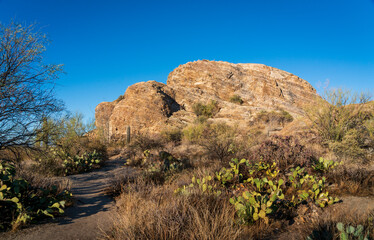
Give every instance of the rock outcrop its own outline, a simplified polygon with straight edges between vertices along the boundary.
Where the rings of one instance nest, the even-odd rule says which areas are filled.
[[[275,68],[260,64],[236,64],[203,60],[181,65],[169,74],[166,85],[154,81],[142,82],[129,86],[122,98],[110,103],[106,102],[99,104],[96,108],[96,126],[104,130],[110,138],[119,138],[125,136],[127,126],[131,126],[132,131],[139,132],[147,131],[152,132],[159,132],[167,125],[180,127],[194,120],[195,116],[192,110],[192,106],[199,101],[205,103],[214,99],[218,104],[220,111],[215,115],[213,120],[225,121],[230,124],[237,124],[245,128],[257,112],[282,109],[294,116],[303,115],[303,106],[314,101],[317,97],[316,90],[306,81],[290,73]],[[239,96],[243,101],[242,105],[229,101],[235,95]]]

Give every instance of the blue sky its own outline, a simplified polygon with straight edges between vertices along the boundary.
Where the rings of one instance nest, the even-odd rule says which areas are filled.
[[[180,64],[200,59],[219,60],[237,63],[261,63],[288,71],[301,77],[317,88],[328,79],[331,87],[342,87],[359,91],[374,91],[374,0],[323,0],[251,0],[241,1],[175,0],[171,1],[69,0],[0,0],[0,22],[7,23],[12,19],[22,23],[37,23],[52,41],[46,51],[46,61],[50,63],[62,63],[66,73],[58,80],[57,93],[69,110],[82,112],[87,118],[93,118],[95,106],[102,101],[112,101],[125,92],[127,86],[140,81],[155,80],[165,83],[169,73]]]

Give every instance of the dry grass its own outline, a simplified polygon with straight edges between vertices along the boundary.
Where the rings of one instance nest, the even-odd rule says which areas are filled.
[[[337,168],[333,171],[327,174],[327,178],[330,183],[333,183],[331,191],[332,193],[342,195],[367,196],[374,196],[374,170],[371,170],[362,166],[361,167],[357,165],[345,166],[344,165]]]
[[[141,175],[135,179],[124,179],[124,184],[116,183],[120,188],[121,193],[117,200],[117,213],[113,218],[113,227],[111,231],[104,233],[103,239],[244,239],[271,239],[285,230],[289,223],[288,220],[271,221],[270,224],[266,224],[261,220],[252,225],[237,225],[235,219],[235,210],[228,200],[228,196],[223,194],[218,197],[204,194],[198,191],[194,191],[191,195],[175,195],[174,190],[182,186],[190,183],[193,175],[199,178],[208,175],[212,175],[220,165],[216,164],[209,167],[199,167],[193,170],[189,169],[176,175],[163,185],[158,185]]]
[[[158,186],[147,183],[139,178],[135,183],[129,184],[125,191],[118,200],[118,214],[113,219],[113,223],[114,227],[110,233],[106,233],[104,239],[239,239],[241,232],[240,228],[235,224],[234,219],[235,212],[226,199],[203,195],[175,196],[173,192],[174,187],[171,185]]]
[[[65,190],[70,190],[71,186],[71,184],[69,180],[65,178],[61,177],[46,177],[36,172],[31,168],[27,167],[19,167],[17,171],[17,177],[27,180],[33,187],[48,189],[51,189],[53,185],[54,186],[57,187],[57,192],[59,193]]]
[[[222,166],[221,162],[205,161],[199,161],[193,163],[191,167],[185,169],[180,172],[166,176],[165,172],[147,172],[139,168],[134,175],[128,175],[117,178],[112,180],[110,185],[105,191],[106,194],[113,197],[117,197],[126,190],[128,185],[135,184],[140,185],[144,184],[153,186],[160,185],[166,185],[170,187],[175,189],[182,186],[190,184],[193,176],[200,178],[210,175],[213,176]],[[141,184],[137,184],[140,182]]]
[[[371,239],[374,235],[374,210],[368,211],[363,214],[362,211],[357,211],[353,208],[347,208],[347,206],[338,206],[325,210],[318,218],[312,219],[307,219],[304,223],[300,224],[295,224],[288,229],[288,231],[281,235],[279,239],[289,240],[294,239],[305,239],[309,236],[311,239],[318,240],[340,240],[339,232],[336,226],[338,222],[342,222],[346,226],[351,225],[349,226],[357,227],[357,225],[363,225],[365,234],[368,234],[368,238]]]
[[[136,180],[136,177],[133,175],[125,175],[116,178],[110,181],[110,183],[106,189],[105,190],[105,194],[110,196],[114,198],[118,197],[123,191],[125,186],[132,183]]]

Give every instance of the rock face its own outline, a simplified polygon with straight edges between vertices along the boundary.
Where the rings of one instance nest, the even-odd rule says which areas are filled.
[[[155,81],[141,82],[130,86],[126,91],[123,98],[110,103],[106,102],[99,104],[96,108],[96,126],[104,130],[109,138],[119,138],[125,136],[127,126],[131,126],[132,131],[139,132],[159,132],[168,125],[180,127],[194,120],[195,115],[192,110],[193,104],[200,102],[205,103],[214,99],[218,104],[220,110],[214,117],[213,121],[225,121],[230,124],[237,124],[244,128],[250,123],[256,113],[263,110],[268,111],[282,109],[287,111],[294,116],[303,115],[303,105],[309,104],[314,101],[318,96],[315,89],[306,81],[290,73],[271,67],[260,64],[236,64],[203,60],[181,65],[169,74],[166,85]],[[242,104],[234,103],[229,100],[236,94],[243,100]]]

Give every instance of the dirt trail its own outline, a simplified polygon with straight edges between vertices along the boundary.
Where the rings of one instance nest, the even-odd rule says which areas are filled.
[[[0,239],[41,240],[66,240],[75,239],[73,240],[95,239],[104,231],[109,230],[111,217],[115,212],[115,205],[114,201],[103,193],[103,190],[109,185],[111,180],[118,178],[125,175],[131,174],[131,169],[123,166],[124,161],[119,158],[113,157],[107,163],[104,167],[96,171],[88,173],[69,176],[67,177],[71,182],[71,190],[75,198],[74,206],[67,208],[63,217],[57,218],[51,222],[44,224],[35,225],[17,232],[0,235]]]

